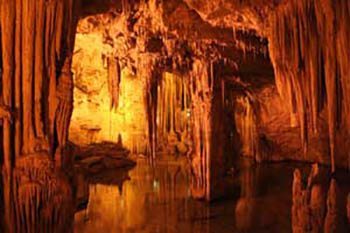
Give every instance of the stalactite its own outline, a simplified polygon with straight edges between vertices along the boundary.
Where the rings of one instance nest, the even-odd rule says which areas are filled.
[[[236,100],[237,104],[236,112],[238,108],[241,111],[235,113],[235,118],[237,130],[240,135],[242,146],[242,151],[245,156],[252,157],[257,160],[261,162],[260,148],[259,144],[259,138],[257,126],[257,115],[256,108],[253,103],[254,100],[247,96],[240,97]]]
[[[56,95],[57,95],[57,101],[58,105],[57,106],[55,119],[56,121],[56,130],[58,143],[58,147],[56,150],[55,158],[60,164],[63,154],[64,156],[64,150],[68,141],[68,133],[70,121],[73,110],[73,90],[74,86],[73,81],[73,75],[71,69],[71,56],[67,56],[66,60],[62,69],[61,74],[59,77]]]
[[[190,101],[189,91],[188,90],[189,86],[187,77],[181,77],[174,74],[166,73],[162,76],[162,80],[159,82],[158,95],[158,111],[157,115],[158,127],[158,135],[165,141],[170,137],[176,137],[180,136],[184,133],[187,132],[189,108],[188,108]]]
[[[42,105],[43,89],[44,67],[44,47],[43,43],[44,33],[44,7],[45,1],[36,1],[36,8],[37,14],[35,22],[35,27],[36,31],[35,36],[35,63],[34,74],[36,78],[34,82],[35,87],[34,88],[34,97],[35,101],[34,105],[35,111],[35,135],[40,138],[44,138],[44,123],[41,117],[43,113]]]
[[[160,78],[161,73],[157,69],[157,62],[159,62],[155,56],[151,54],[144,54],[144,57],[138,63],[138,72],[140,76],[145,80],[144,91],[144,101],[147,118],[148,124],[148,138],[151,157],[155,159],[156,155],[157,137],[157,117],[158,85]]]
[[[210,144],[211,137],[210,133],[211,129],[210,120],[212,88],[209,74],[208,65],[198,60],[196,60],[193,65],[193,71],[190,75],[190,88],[191,98],[193,102],[192,116],[193,120],[193,137],[194,145],[192,161],[193,178],[192,185],[192,196],[199,198],[205,198],[210,199],[210,172],[209,168]]]
[[[335,150],[335,137],[337,128],[343,124],[349,132],[348,114],[349,104],[348,98],[349,88],[348,80],[349,74],[349,29],[346,25],[350,20],[350,9],[347,1],[337,0],[325,0],[299,1],[293,0],[282,5],[273,13],[270,21],[271,29],[269,36],[269,48],[272,61],[275,69],[276,83],[279,91],[285,102],[289,103],[290,111],[298,114],[301,135],[304,151],[306,152],[309,137],[308,130],[317,131],[318,127],[317,120],[323,106],[326,106],[328,115],[329,143],[332,168],[333,173],[336,165]]]
[[[23,107],[23,138],[26,139],[23,143],[23,152],[26,154],[33,153],[34,149],[33,145],[35,145],[34,141],[34,137],[33,115],[34,111],[32,102],[33,98],[33,86],[34,74],[33,70],[35,58],[34,49],[36,48],[32,45],[34,44],[35,20],[36,15],[35,2],[28,0],[23,0],[23,19],[22,24],[23,28],[22,43],[22,54],[23,52],[22,61],[22,75]]]
[[[57,80],[65,61],[66,56],[72,51],[74,42],[75,28],[77,20],[78,1],[69,0],[44,2],[44,0],[33,1],[29,0],[14,0],[12,1],[1,1],[1,31],[7,33],[2,33],[1,37],[3,69],[3,88],[2,92],[4,103],[14,114],[14,126],[10,126],[10,121],[5,121],[4,130],[5,157],[7,161],[19,156],[36,153],[43,150],[54,153],[55,138],[54,133],[56,122],[55,118],[57,105],[56,98]],[[10,145],[14,145],[12,152]],[[70,88],[64,91],[70,92]]]
[[[121,78],[121,70],[118,58],[108,58],[108,87],[111,99],[111,110],[113,109],[117,109],[119,104],[119,93]]]
[[[192,131],[193,149],[191,157],[191,165],[193,174],[191,187],[192,191],[192,195],[196,198],[211,200],[219,195],[221,191],[220,187],[225,169],[224,158],[225,141],[224,122],[224,107],[222,101],[221,79],[216,75],[214,68],[215,60],[211,61],[197,59],[194,61],[192,70],[190,74],[190,94],[192,106],[191,117],[192,125],[191,127]]]
[[[12,100],[13,90],[14,88],[12,84],[13,76],[15,72],[14,66],[15,62],[14,60],[15,56],[15,47],[13,39],[15,38],[15,17],[16,5],[15,1],[1,1],[0,4],[1,29],[1,33],[2,71],[2,95],[3,101],[5,106],[8,106],[11,110],[13,105]],[[3,136],[4,158],[4,165],[8,170],[11,166],[12,148],[12,134],[11,136],[12,129],[10,121],[5,119],[3,126]]]

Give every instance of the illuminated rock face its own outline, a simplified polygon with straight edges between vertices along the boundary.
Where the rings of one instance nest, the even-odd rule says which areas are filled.
[[[146,130],[147,124],[143,96],[145,82],[142,78],[129,74],[127,70],[122,70],[120,82],[118,86],[119,90],[117,94],[119,98],[118,105],[113,108],[111,106],[111,97],[108,82],[108,67],[106,55],[110,49],[106,45],[102,43],[103,39],[101,33],[90,33],[86,34],[78,33],[76,37],[75,48],[75,52],[72,69],[74,74],[74,110],[70,127],[70,140],[77,144],[86,144],[107,141],[117,142],[121,139],[124,146],[136,153],[144,153],[146,149]]]
[[[350,7],[348,1],[314,0],[312,1],[289,1],[271,14],[271,31],[269,36],[270,54],[275,71],[276,85],[284,103],[288,105],[290,112],[297,114],[298,124],[299,122],[303,151],[307,152],[309,138],[314,134],[320,136],[319,121],[320,113],[325,110],[328,124],[329,148],[329,156],[333,171],[341,158],[338,157],[342,150],[347,150],[349,145],[343,134],[347,135],[350,128],[349,123],[349,43],[350,31],[347,25],[350,20]],[[341,148],[338,152],[337,148]]]
[[[206,1],[201,0],[147,1],[21,0],[0,1],[1,56],[1,85],[0,116],[3,120],[3,152],[1,161],[8,172],[20,168],[22,158],[43,156],[48,160],[55,158],[58,167],[67,155],[66,149],[70,125],[70,139],[78,144],[106,141],[120,141],[134,153],[147,153],[155,158],[161,136],[171,142],[190,159],[193,175],[193,196],[211,201],[221,187],[220,183],[229,165],[224,149],[230,135],[240,135],[229,142],[234,145],[242,144],[241,150],[229,151],[231,159],[242,153],[259,161],[277,161],[289,159],[331,164],[333,173],[336,167],[349,166],[350,96],[349,72],[350,2],[342,0],[292,0],[278,1],[258,0],[244,1],[240,0]],[[190,99],[183,110],[190,109],[186,129],[178,129],[177,123],[182,121],[183,112],[178,114],[174,101],[167,100],[163,95],[177,95],[176,91],[161,87],[168,77],[165,73],[179,77]],[[91,15],[81,21],[90,22],[77,28],[78,18]],[[275,73],[266,78],[265,68],[272,67]],[[307,195],[302,193],[300,203],[307,204]],[[328,203],[329,209],[334,208],[334,203],[330,197]],[[318,190],[314,189],[315,202],[318,203]],[[220,63],[220,69],[212,69],[215,63]],[[225,115],[230,115],[231,122],[227,124]],[[185,97],[174,100],[184,102]],[[36,193],[38,187],[30,185]],[[332,212],[329,217],[331,224]]]

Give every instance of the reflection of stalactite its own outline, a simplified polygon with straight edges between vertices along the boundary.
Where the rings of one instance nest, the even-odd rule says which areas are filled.
[[[335,141],[336,127],[343,123],[350,131],[349,117],[350,87],[348,76],[348,72],[350,64],[349,54],[350,48],[350,30],[348,26],[350,19],[350,6],[348,1],[336,0],[325,0],[299,1],[293,0],[281,6],[274,14],[271,21],[271,30],[269,41],[271,58],[275,69],[276,83],[279,91],[285,102],[289,104],[291,112],[297,112],[301,129],[301,137],[305,152],[307,145],[309,128],[317,132],[317,118],[322,109],[322,105],[326,105],[328,113],[329,141],[332,167],[333,173],[335,169],[334,145]]]
[[[241,174],[241,192],[239,201],[237,203],[235,210],[235,215],[236,225],[238,229],[242,232],[247,231],[254,223],[255,212],[256,198],[258,187],[259,167],[255,167],[248,163],[248,166],[243,168]]]
[[[72,227],[74,210],[72,207],[72,192],[65,178],[54,170],[54,167],[47,153],[23,157],[17,161],[17,166],[14,170],[13,176],[13,182],[9,184],[13,191],[13,203],[9,205],[13,208],[12,212],[14,216],[11,223],[8,227],[10,231],[18,233],[55,233],[70,232]]]
[[[111,109],[117,109],[119,104],[119,94],[121,78],[121,70],[119,62],[119,59],[115,58],[108,58],[108,89],[110,94],[111,102]]]
[[[301,174],[299,168],[294,171],[293,183],[292,194],[293,201],[292,210],[292,229],[293,233],[301,233],[306,232],[305,229],[307,224],[305,224],[306,220],[308,216],[305,216],[304,212],[305,214],[306,203],[304,203],[305,199],[306,192],[303,190],[302,185],[302,179]]]

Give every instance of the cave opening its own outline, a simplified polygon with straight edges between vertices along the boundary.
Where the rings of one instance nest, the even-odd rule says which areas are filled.
[[[15,0],[0,2],[0,139],[1,143],[0,158],[1,171],[0,194],[0,231],[12,233],[153,232],[223,232],[350,232],[350,160],[349,121],[350,13],[350,0],[212,0],[101,0]]]

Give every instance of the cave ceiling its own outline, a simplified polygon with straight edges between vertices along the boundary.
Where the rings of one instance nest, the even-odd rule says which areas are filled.
[[[78,33],[89,33],[93,31],[103,33],[106,45],[106,54],[116,56],[122,61],[123,65],[133,71],[137,71],[137,61],[142,53],[162,58],[161,62],[164,69],[174,72],[187,72],[193,59],[202,58],[214,61],[220,60],[224,62],[225,75],[232,76],[248,77],[254,75],[273,77],[273,69],[268,57],[268,43],[266,37],[268,13],[275,7],[279,1],[266,1],[262,0],[256,1],[243,1],[223,0],[217,1],[183,0],[161,1],[157,0],[145,1],[123,1],[117,0],[89,1],[85,0],[82,4],[82,16],[78,28]],[[254,78],[254,85],[259,85],[267,81],[263,80],[259,84]],[[274,80],[270,78],[268,83]]]

